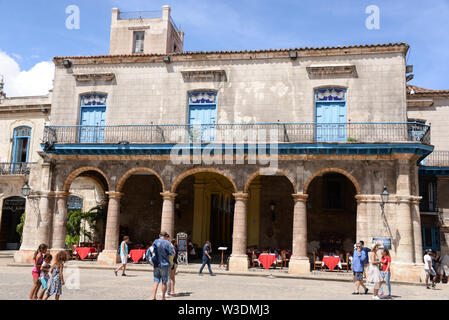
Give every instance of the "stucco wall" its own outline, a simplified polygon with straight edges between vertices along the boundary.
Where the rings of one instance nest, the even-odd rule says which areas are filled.
[[[434,102],[433,106],[429,107],[422,107],[418,108],[414,107],[409,107],[407,112],[408,118],[413,119],[417,119],[424,120],[431,124],[431,143],[435,146],[435,150],[449,151],[448,126],[449,128],[449,98],[442,99],[438,98],[433,98]]]
[[[77,125],[79,120],[80,94],[94,92],[103,92],[108,94],[106,124],[149,124],[186,123],[188,115],[187,91],[205,89],[218,90],[217,123],[284,122],[314,122],[314,88],[326,86],[347,87],[347,119],[354,122],[397,121],[406,121],[404,66],[404,59],[402,53],[371,54],[321,57],[302,57],[295,61],[285,58],[207,61],[188,61],[166,64],[157,62],[149,63],[82,65],[75,64],[70,71],[58,65],[56,70],[51,123],[55,125]],[[332,77],[324,79],[310,79],[306,67],[315,64],[354,64],[357,70],[357,77]],[[211,70],[221,69],[226,71],[227,81],[200,81],[183,79],[182,70]],[[111,72],[115,74],[116,79],[109,83],[102,82],[82,84],[76,82],[72,74],[100,73]]]

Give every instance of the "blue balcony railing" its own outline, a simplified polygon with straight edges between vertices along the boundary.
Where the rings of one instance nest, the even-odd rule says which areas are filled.
[[[430,145],[430,126],[424,124],[412,122],[402,123],[340,123],[336,124],[304,123],[268,123],[246,124],[231,124],[171,125],[124,125],[102,126],[45,126],[43,142],[49,145],[58,144],[154,144],[193,143],[206,143],[210,142],[223,143],[255,143],[266,142],[289,143],[316,143],[320,142],[359,143],[375,143],[416,142]]]
[[[420,165],[424,166],[433,167],[449,167],[449,151],[435,151],[431,153],[431,154],[421,161]]]

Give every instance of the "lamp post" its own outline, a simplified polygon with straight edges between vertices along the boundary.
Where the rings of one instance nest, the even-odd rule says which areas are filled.
[[[385,205],[388,201],[389,195],[386,185],[385,187],[384,185],[382,193],[380,194],[381,198],[381,203],[380,205],[382,210],[382,214],[384,215],[384,211]]]
[[[22,195],[27,198],[30,195],[31,191],[31,187],[29,186],[27,180],[24,185],[23,185],[21,189],[22,189]]]

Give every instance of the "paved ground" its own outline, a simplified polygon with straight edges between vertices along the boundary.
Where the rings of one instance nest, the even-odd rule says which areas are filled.
[[[328,299],[335,300],[349,299],[360,300],[371,300],[371,295],[352,296],[353,286],[349,282],[296,279],[290,279],[271,277],[240,276],[222,275],[211,277],[206,273],[201,277],[195,274],[181,273],[177,276],[176,290],[179,295],[170,299],[216,300],[229,299],[270,299],[293,300],[299,299],[310,300]],[[152,272],[131,270],[128,277],[115,277],[111,270],[102,270],[82,269],[68,266],[65,271],[66,285],[64,289],[62,299],[70,300],[83,299],[93,300],[102,299],[151,299]],[[5,259],[0,259],[0,299],[27,299],[32,282],[31,267],[7,267]],[[394,299],[449,299],[449,285],[439,285],[436,290],[427,290],[424,286],[396,285],[393,288]],[[76,287],[71,289],[67,287]]]

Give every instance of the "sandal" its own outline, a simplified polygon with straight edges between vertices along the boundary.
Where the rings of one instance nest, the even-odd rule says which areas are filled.
[[[355,292],[353,292],[352,295],[359,295],[361,293]]]

